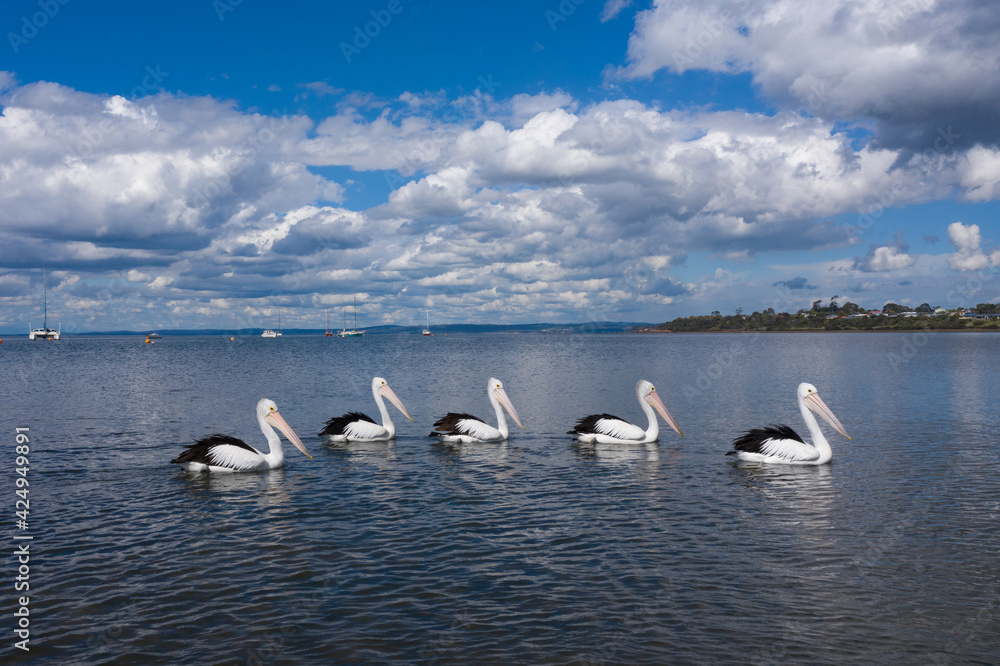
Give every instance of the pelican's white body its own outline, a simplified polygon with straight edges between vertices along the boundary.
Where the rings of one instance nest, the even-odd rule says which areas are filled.
[[[640,427],[620,419],[603,419],[599,426],[606,432],[582,434],[578,435],[578,440],[585,443],[613,444],[620,443],[650,443],[658,440],[658,424],[655,416],[650,408],[643,408],[649,413],[650,425],[644,432]]]
[[[437,436],[442,442],[455,443],[472,443],[505,441],[509,439],[509,430],[504,415],[498,410],[498,422],[499,428],[495,428],[484,422],[477,419],[464,419],[459,422],[461,428],[468,431],[464,434],[442,434]]]

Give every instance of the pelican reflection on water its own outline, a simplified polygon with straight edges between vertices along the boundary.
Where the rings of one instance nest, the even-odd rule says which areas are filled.
[[[591,459],[614,463],[626,463],[647,462],[654,463],[660,460],[660,448],[656,442],[620,444],[606,444],[579,440],[572,443],[573,448],[582,459]]]

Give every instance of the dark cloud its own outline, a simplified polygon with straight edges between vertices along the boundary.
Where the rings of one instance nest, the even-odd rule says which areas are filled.
[[[112,252],[93,252],[91,247],[51,242],[43,239],[19,237],[15,235],[8,235],[0,245],[0,269],[37,269],[44,266],[50,269],[72,271],[78,273],[94,273],[125,270],[143,267],[164,267],[176,262],[176,255],[168,252],[160,253],[120,251]]]
[[[779,286],[784,287],[790,290],[814,290],[818,287],[809,284],[806,278],[800,276],[784,281],[779,281],[772,284],[772,286]]]
[[[649,295],[668,296],[672,297],[686,295],[690,293],[690,289],[682,283],[668,276],[660,276],[640,285],[641,293]]]
[[[340,250],[365,247],[371,240],[363,235],[340,234],[332,232],[310,233],[310,230],[294,228],[285,238],[275,242],[271,249],[275,253],[300,257],[306,256],[327,250]]]
[[[31,282],[27,276],[23,274],[8,273],[0,275],[0,298],[5,297],[18,297],[28,293],[31,288]]]
[[[990,0],[956,0],[945,3],[919,2],[882,3],[869,0],[837,0],[788,3],[781,0],[761,0],[736,10],[740,20],[723,23],[716,17],[735,9],[727,0],[680,0],[658,3],[637,16],[636,29],[629,41],[629,64],[616,74],[632,78],[648,77],[660,69],[703,69],[728,74],[751,72],[762,95],[777,106],[834,122],[855,123],[861,121],[872,128],[875,146],[935,157],[979,145],[998,146],[1000,139],[1000,15]],[[678,61],[676,44],[684,44],[691,25],[707,25],[710,20],[718,27],[696,57]]]
[[[926,235],[926,233],[923,237],[923,242],[930,244],[937,244],[940,240],[939,236],[931,235]]]

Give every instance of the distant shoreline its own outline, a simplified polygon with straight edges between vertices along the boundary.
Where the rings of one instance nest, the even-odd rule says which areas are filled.
[[[660,329],[591,331],[492,330],[476,331],[450,331],[451,336],[480,335],[509,335],[534,334],[554,336],[591,335],[682,335],[747,334],[763,333],[774,334],[806,334],[829,333],[843,334],[854,333],[934,333],[949,332],[972,333],[1000,333],[1000,328],[992,327],[988,328],[980,327],[956,328],[934,327],[905,329],[796,329],[774,330],[766,329],[673,331]],[[232,333],[198,332],[173,333],[169,332],[162,333],[160,339],[196,337],[221,337],[260,338],[260,333]],[[122,338],[144,338],[147,334],[132,332],[84,332],[86,333],[63,334],[63,339],[74,339],[111,337]],[[380,332],[369,334],[377,338],[392,337],[424,337],[418,332]],[[315,332],[285,332],[283,337],[301,338],[324,337],[324,331],[320,330]],[[10,334],[0,333],[0,340],[28,340],[28,334]],[[443,331],[434,335],[447,338],[449,331]]]
[[[962,310],[934,312],[925,304],[917,311],[895,312],[900,306],[890,303],[885,306],[889,314],[857,312],[855,304],[849,303],[842,308],[846,315],[828,314],[823,310],[816,312],[778,313],[771,309],[747,315],[739,311],[734,315],[720,315],[717,310],[710,315],[698,315],[678,318],[653,326],[637,326],[635,331],[645,333],[672,332],[779,332],[784,333],[837,332],[902,332],[925,331],[1000,331],[1000,310],[995,306],[980,304],[975,311]]]
[[[651,326],[655,324],[635,322],[592,322],[594,323],[501,325],[450,324],[430,329],[433,336],[480,334],[517,334],[536,333],[550,335],[582,335],[631,333],[635,328]],[[237,330],[209,329],[202,330],[182,329],[169,330],[160,328],[141,331],[123,330],[99,331],[62,331],[62,337],[144,337],[154,332],[163,338],[204,336],[211,337],[239,337],[244,338],[261,337],[262,328]],[[388,336],[423,337],[423,326],[380,326],[361,329],[367,336],[384,337]],[[281,337],[325,337],[326,329],[284,329]],[[28,334],[19,332],[11,333],[0,333],[0,338],[27,338]],[[331,331],[333,338],[338,338],[339,329]]]

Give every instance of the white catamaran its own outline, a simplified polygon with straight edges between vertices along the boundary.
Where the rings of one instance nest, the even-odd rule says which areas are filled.
[[[61,334],[61,323],[58,330],[54,330],[47,327],[47,281],[45,269],[43,267],[43,328],[32,329],[29,322],[29,340],[35,340],[39,339],[50,340],[60,340]]]
[[[425,329],[423,329],[422,334],[422,336],[431,336],[432,334],[429,327],[429,311],[427,311],[426,315],[427,317],[427,321]]]

